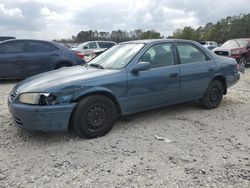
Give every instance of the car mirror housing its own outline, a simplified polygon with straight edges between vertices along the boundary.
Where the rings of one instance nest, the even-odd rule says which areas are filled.
[[[149,70],[151,66],[150,62],[139,62],[132,70],[131,72],[133,73],[137,73],[141,71],[148,70]]]
[[[83,49],[88,49],[88,47],[86,46],[84,46]]]
[[[247,50],[250,49],[250,44],[247,46]]]

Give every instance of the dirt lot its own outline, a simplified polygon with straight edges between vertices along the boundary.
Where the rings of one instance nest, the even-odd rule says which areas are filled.
[[[118,121],[111,132],[107,135],[101,138],[89,140],[81,139],[73,133],[58,133],[42,134],[26,132],[14,126],[6,105],[6,97],[16,82],[0,82],[0,187],[122,187],[238,187],[250,187],[250,73],[249,69],[241,78],[240,82],[229,90],[220,107],[214,110],[202,110],[197,103],[188,103],[137,114],[132,116],[130,122]],[[155,139],[155,135],[167,138],[170,143]]]

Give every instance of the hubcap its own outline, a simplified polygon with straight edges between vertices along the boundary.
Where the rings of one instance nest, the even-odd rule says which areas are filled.
[[[96,105],[93,105],[87,110],[85,118],[86,124],[90,129],[94,130],[99,128],[103,126],[103,124],[107,121],[108,115],[106,110],[103,105],[99,104],[94,104]]]
[[[219,98],[221,91],[220,87],[216,86],[212,88],[209,93],[209,98],[211,102],[214,102]]]
[[[243,58],[241,59],[240,60],[240,65],[245,66],[246,64],[246,60],[247,59]]]

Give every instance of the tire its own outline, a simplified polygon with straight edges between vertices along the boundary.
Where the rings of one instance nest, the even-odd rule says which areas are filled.
[[[80,137],[93,138],[99,137],[103,136],[109,132],[112,128],[117,116],[116,109],[114,103],[108,98],[102,95],[91,95],[81,100],[77,105],[72,115],[72,120],[71,125],[76,132]]]
[[[65,67],[69,67],[72,66],[68,63],[61,63],[57,65],[55,69],[60,69]]]
[[[245,67],[247,65],[247,61],[245,57],[241,57],[239,60],[239,64]]]
[[[202,99],[200,99],[201,106],[206,109],[213,109],[217,107],[218,107],[221,102],[223,98],[223,84],[218,80],[213,80],[209,86],[207,90]]]

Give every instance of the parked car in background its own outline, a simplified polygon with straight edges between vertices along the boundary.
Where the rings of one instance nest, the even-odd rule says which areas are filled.
[[[227,56],[236,59],[239,64],[245,66],[249,64],[250,64],[250,38],[243,38],[239,39],[232,39],[227,41],[221,46],[215,49],[214,48],[214,53],[216,53],[218,55]]]
[[[95,58],[106,51],[107,50],[103,51],[93,52],[89,55],[84,57],[86,58],[84,59],[87,63],[88,62]]]
[[[88,63],[88,67],[84,66],[77,66],[61,70],[57,70],[35,76],[21,82],[14,87],[9,96],[8,101],[8,106],[16,125],[25,129],[31,130],[48,131],[65,131],[72,127],[80,136],[92,138],[104,135],[110,131],[117,117],[177,103],[199,99],[202,107],[209,109],[216,108],[221,103],[223,96],[227,93],[227,89],[236,83],[240,77],[237,68],[237,64],[235,60],[231,58],[220,57],[209,51],[204,49],[201,45],[193,41],[181,40],[165,40],[146,40],[125,42],[114,46],[98,56]]]
[[[0,79],[19,78],[25,78],[31,76],[48,71],[61,68],[70,66],[83,64],[84,62],[77,54],[66,47],[57,43],[53,42],[44,41],[38,40],[8,40],[0,43]]]
[[[210,50],[211,50],[218,47],[218,43],[213,41],[199,41],[200,45],[201,43],[202,45]]]
[[[88,61],[92,58],[88,56],[91,56],[93,54],[102,52],[115,45],[117,43],[110,41],[87,41],[89,42],[85,42],[73,48],[72,49],[72,50],[77,51],[79,51],[85,60]]]
[[[13,39],[15,39],[15,37],[7,36],[0,36],[0,42],[3,41]]]

